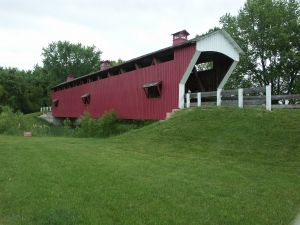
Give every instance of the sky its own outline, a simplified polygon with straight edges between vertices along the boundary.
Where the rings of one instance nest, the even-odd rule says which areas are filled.
[[[20,69],[29,70],[33,69],[36,64],[42,65],[42,48],[47,47],[49,43],[61,40],[66,40],[72,43],[79,43],[90,46],[94,45],[102,52],[101,60],[115,60],[120,59],[127,60],[170,46],[172,42],[171,34],[181,30],[185,29],[191,34],[189,38],[205,33],[211,28],[219,25],[219,18],[227,13],[236,15],[246,0],[120,0],[5,0],[0,0],[0,67],[16,67]]]

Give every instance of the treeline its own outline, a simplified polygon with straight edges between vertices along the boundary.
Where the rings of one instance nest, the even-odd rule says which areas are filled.
[[[24,113],[36,112],[42,107],[51,105],[50,92],[50,88],[66,80],[67,75],[72,74],[74,78],[99,70],[101,51],[94,46],[84,46],[81,44],[74,44],[67,41],[59,41],[48,44],[48,47],[42,49],[42,58],[43,66],[36,65],[33,70],[26,71],[15,68],[6,68],[0,67],[0,113],[3,106],[8,106],[15,111],[20,111]],[[124,62],[120,59],[116,61],[112,61],[113,66],[114,65]]]
[[[28,113],[38,111],[42,106],[51,106],[50,91],[51,87],[66,80],[66,75],[71,74],[76,77],[98,70],[101,52],[94,46],[84,46],[81,44],[73,44],[67,41],[59,41],[51,43],[45,48],[42,49],[42,59],[43,65],[41,66],[36,65],[34,69],[30,71],[25,71],[14,68],[0,68],[0,106],[8,106],[15,111],[20,111],[24,113]]]
[[[227,14],[221,17],[220,21],[221,27],[227,31],[238,43],[245,53],[241,58],[241,60],[228,83],[228,87],[233,88],[245,86],[263,86],[268,84],[272,84],[272,92],[275,94],[300,93],[300,8],[299,1],[295,0],[248,0],[240,10],[237,16]]]
[[[226,14],[220,18],[220,27],[211,30],[223,28],[234,38],[246,54],[241,56],[240,62],[227,84],[227,88],[231,88],[257,86],[272,84],[272,90],[275,94],[300,93],[300,3],[296,0],[247,0],[236,16]],[[69,73],[76,77],[98,70],[100,61],[101,51],[94,46],[84,46],[80,44],[73,44],[66,41],[58,41],[50,44],[45,48],[42,49],[42,66],[37,66],[31,71],[23,71],[13,68],[0,68],[0,106],[10,106],[13,110],[25,113],[37,111],[40,107],[51,105],[50,94],[50,88],[64,80]],[[124,62],[121,60],[113,62],[113,65]]]
[[[50,77],[43,73],[41,68],[37,67],[32,71],[27,71],[19,70],[15,68],[0,68],[0,107],[9,106],[15,111],[22,111],[23,113],[27,113],[31,112],[38,111],[41,106],[46,106],[50,104],[50,98],[49,94],[50,84]]]

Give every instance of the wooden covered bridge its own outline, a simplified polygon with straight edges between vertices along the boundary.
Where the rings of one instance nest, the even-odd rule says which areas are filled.
[[[239,61],[239,57],[242,52],[241,48],[237,44],[226,31],[222,30],[213,32],[188,40],[189,33],[185,30],[173,34],[173,42],[172,46],[138,57],[116,66],[110,68],[109,61],[105,61],[101,63],[100,70],[75,79],[69,78],[64,82],[52,88],[51,92],[52,100],[52,115],[58,118],[80,118],[86,110],[94,117],[99,117],[106,111],[116,111],[119,118],[125,119],[148,120],[157,120],[164,119],[167,113],[178,108],[184,108],[185,100],[185,94],[189,92],[200,92],[215,91],[218,89],[222,89]]]

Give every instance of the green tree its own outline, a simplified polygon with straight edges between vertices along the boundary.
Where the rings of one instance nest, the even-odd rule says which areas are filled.
[[[15,110],[25,110],[26,112],[25,99],[24,93],[25,91],[25,83],[23,78],[27,75],[25,71],[19,71],[18,69],[14,68],[10,68],[6,69],[2,68],[0,70],[0,82],[1,86],[0,103],[3,106],[9,106]]]
[[[101,52],[97,50],[95,46],[84,46],[80,43],[76,44],[73,44],[67,41],[59,41],[50,43],[47,47],[42,50],[43,63],[44,67],[43,68],[51,77],[51,84],[53,85],[65,81],[67,75],[71,73],[74,77],[78,77],[89,73],[95,71],[99,69],[99,65]]]
[[[123,60],[119,58],[118,60],[114,60],[110,61],[110,63],[111,67],[119,65],[126,62],[126,61]]]
[[[43,76],[37,75],[37,72],[25,71],[21,71],[15,68],[0,68],[0,106],[8,106],[15,111],[20,111],[24,113],[28,113],[38,111],[41,106],[48,106],[50,103],[50,99],[49,94],[47,90],[49,86],[49,82]]]
[[[299,84],[300,74],[300,4],[295,0],[247,0],[244,6],[239,12],[238,16],[227,14],[219,19],[223,29],[227,30],[235,39],[245,52],[245,56],[242,57],[240,63],[229,82],[227,86],[235,87],[241,85],[261,85],[272,84],[274,93],[292,93],[296,92]]]

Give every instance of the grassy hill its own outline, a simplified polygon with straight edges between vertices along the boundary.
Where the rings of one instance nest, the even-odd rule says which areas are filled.
[[[111,224],[208,224],[244,225],[263,224],[290,224],[300,211],[300,110],[280,110],[271,112],[255,109],[251,109],[207,108],[181,111],[168,121],[154,123],[141,129],[133,130],[122,135],[104,139],[64,138],[54,137],[34,137],[30,138],[11,136],[0,136],[0,224]]]

